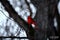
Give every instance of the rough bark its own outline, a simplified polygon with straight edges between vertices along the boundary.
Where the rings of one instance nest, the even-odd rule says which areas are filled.
[[[38,30],[38,31],[34,33],[36,33],[35,36],[37,37],[36,40],[45,40],[46,38],[45,34],[46,35],[48,36],[46,37],[55,36],[57,34],[58,34],[54,26],[54,24],[53,20],[56,15],[57,13],[58,15],[57,10],[57,6],[58,0],[31,0],[31,1],[35,6],[37,9],[36,17],[35,18],[36,23],[37,21],[38,27],[39,27],[43,30],[45,31],[42,31],[42,32]],[[47,30],[47,34],[46,32]],[[38,35],[37,36],[37,34],[38,34]]]
[[[48,8],[49,6],[48,11],[48,22],[49,20],[48,25],[48,31],[49,31],[47,35],[50,39],[50,36],[58,36],[59,35],[55,27],[54,26],[54,18],[57,16],[58,12],[57,8],[58,0],[50,0],[49,3]],[[57,27],[58,27],[58,26],[57,25]],[[53,40],[54,40],[54,39],[53,38]]]

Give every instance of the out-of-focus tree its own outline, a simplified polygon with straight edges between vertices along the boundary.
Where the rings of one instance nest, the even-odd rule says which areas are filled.
[[[4,6],[6,11],[8,12],[10,17],[13,18],[14,21],[22,28],[26,31],[27,36],[30,40],[47,40],[48,37],[50,39],[50,36],[58,36],[58,35],[60,32],[59,32],[59,23],[60,23],[59,18],[60,18],[59,14],[58,14],[57,5],[59,0],[21,0],[18,2],[18,5],[19,7],[17,7],[17,0],[16,1],[12,1],[12,3],[10,3],[11,0],[8,1],[7,0],[0,0],[1,3],[2,3],[2,5]],[[30,25],[27,23],[27,18],[30,14],[31,18],[33,18],[33,20],[35,21],[37,26],[36,27],[38,28],[36,29],[32,27],[32,25]],[[57,20],[58,26],[57,26],[58,30],[56,30],[56,28],[54,27],[54,19],[56,17]],[[35,9],[35,12],[32,10],[33,8],[31,8],[35,6],[36,9]],[[25,16],[25,14],[27,14],[28,16]],[[16,3],[14,6],[13,3]],[[26,12],[26,10],[30,12]],[[23,10],[22,12],[21,10]],[[33,5],[35,5],[33,6]],[[20,7],[22,7],[20,8]],[[14,9],[16,9],[14,10]],[[20,3],[21,3],[21,4]],[[32,5],[32,6],[31,6]],[[26,13],[25,12],[26,12]],[[23,15],[24,14],[24,15]],[[54,40],[54,39],[53,39]]]

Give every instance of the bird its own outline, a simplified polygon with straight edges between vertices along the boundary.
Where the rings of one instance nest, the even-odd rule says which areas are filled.
[[[28,16],[28,23],[27,21],[28,25],[32,25],[33,28],[37,30],[40,28],[37,27],[37,23],[30,17],[32,16]]]

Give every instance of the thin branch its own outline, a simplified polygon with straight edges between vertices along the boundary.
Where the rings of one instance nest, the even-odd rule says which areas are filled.
[[[26,1],[28,0],[25,0],[25,1],[28,6],[28,8],[30,12],[30,16],[32,17],[32,11],[28,2]]]
[[[28,39],[28,37],[20,37],[12,36],[14,37],[10,36],[8,37],[0,36],[0,38],[13,38],[24,39]]]

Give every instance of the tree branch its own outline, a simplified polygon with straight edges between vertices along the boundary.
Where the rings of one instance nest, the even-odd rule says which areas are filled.
[[[12,17],[13,18],[15,22],[17,22],[18,25],[26,31],[28,37],[31,39],[31,35],[33,38],[34,34],[34,30],[30,24],[30,28],[28,24],[28,23],[23,20],[15,11],[12,6],[13,5],[9,5],[11,4],[6,0],[0,0],[0,1],[3,5],[4,6],[6,11],[9,13],[10,17]]]
[[[30,16],[32,17],[32,11],[28,2],[26,1],[28,0],[25,0],[25,1],[28,6],[28,8],[30,12]]]
[[[24,25],[25,22],[27,26],[28,25],[27,22],[24,21],[17,13],[16,11],[15,13],[15,11],[8,1],[6,0],[1,0],[1,2],[5,8],[5,9],[9,14],[9,16],[13,18],[16,22],[26,30],[25,26]]]

